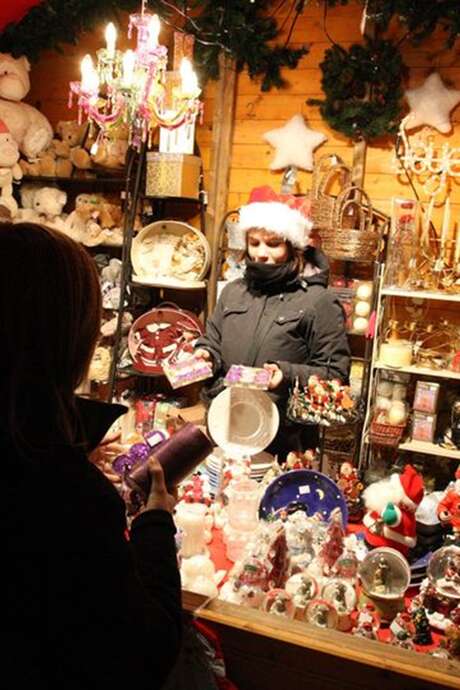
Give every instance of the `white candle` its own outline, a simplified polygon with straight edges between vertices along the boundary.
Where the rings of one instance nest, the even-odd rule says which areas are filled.
[[[160,21],[158,15],[154,14],[150,22],[149,26],[150,48],[153,49],[158,47],[158,43],[159,35],[161,27]]]
[[[136,59],[135,53],[129,48],[123,56],[123,78],[122,82],[124,87],[130,87],[133,82],[135,61]]]
[[[205,516],[207,508],[204,504],[195,503],[189,504],[183,503],[179,503],[176,508],[175,522],[182,531],[182,542],[180,552],[182,557],[186,558],[201,554],[205,551]]]
[[[81,90],[85,93],[97,93],[99,86],[99,81],[98,76],[94,68],[93,62],[91,57],[88,53],[81,62]]]
[[[440,251],[441,253],[444,251],[448,236],[449,232],[450,224],[450,197],[447,197],[444,208],[443,219],[441,231]]]
[[[117,35],[116,29],[113,23],[111,21],[107,26],[105,32],[105,36],[107,53],[110,58],[114,57],[115,53],[115,46]]]

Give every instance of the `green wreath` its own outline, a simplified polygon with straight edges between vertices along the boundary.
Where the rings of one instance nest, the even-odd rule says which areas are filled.
[[[331,128],[353,139],[363,138],[367,140],[397,132],[402,113],[401,103],[403,91],[401,82],[404,70],[404,65],[398,49],[391,41],[377,40],[367,40],[364,45],[354,44],[347,50],[337,44],[326,51],[325,58],[320,65],[323,75],[321,84],[326,99],[307,99],[308,105],[319,105],[322,117]]]

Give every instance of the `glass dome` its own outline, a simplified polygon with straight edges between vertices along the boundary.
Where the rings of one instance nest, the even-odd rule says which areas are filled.
[[[452,545],[450,546],[442,547],[433,554],[428,564],[427,573],[429,580],[440,594],[451,598],[460,599],[460,547]]]
[[[396,550],[388,547],[380,547],[369,552],[362,562],[359,568],[359,574],[363,588],[369,596],[374,597],[388,599],[396,599],[402,597],[409,586],[410,580],[410,568],[408,563],[404,556]]]

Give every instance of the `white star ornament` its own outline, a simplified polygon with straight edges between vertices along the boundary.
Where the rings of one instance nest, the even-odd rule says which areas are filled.
[[[306,125],[302,114],[297,114],[289,120],[286,124],[279,128],[271,130],[263,134],[263,139],[269,143],[275,150],[275,155],[273,160],[269,166],[270,170],[281,170],[292,166],[309,171],[313,170],[313,151],[328,139],[323,133],[313,130]]]
[[[434,71],[425,81],[421,86],[406,91],[405,94],[411,109],[407,118],[406,125],[406,129],[410,130],[423,125],[427,125],[432,127],[444,134],[448,134],[451,130],[450,113],[460,102],[460,90],[448,89],[443,82],[439,74]]]

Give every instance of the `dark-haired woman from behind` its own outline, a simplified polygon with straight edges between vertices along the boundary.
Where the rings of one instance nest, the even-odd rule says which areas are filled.
[[[6,583],[4,604],[7,612],[2,670],[5,679],[10,671],[16,688],[34,681],[44,687],[80,690],[133,687],[137,690],[160,688],[178,654],[181,636],[180,580],[177,565],[172,516],[173,498],[168,494],[159,462],[149,460],[153,486],[144,511],[133,520],[128,537],[124,504],[113,485],[87,458],[125,408],[76,398],[74,391],[85,376],[99,334],[101,303],[99,281],[93,261],[83,248],[62,234],[35,224],[0,224],[0,453],[3,482],[2,496],[4,537],[3,564]]]

